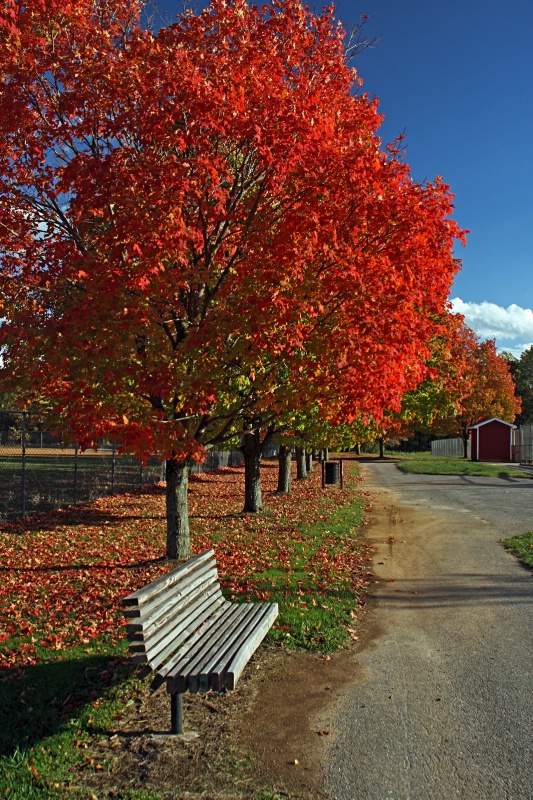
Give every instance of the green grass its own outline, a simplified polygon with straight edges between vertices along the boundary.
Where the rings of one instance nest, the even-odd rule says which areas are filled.
[[[326,520],[300,530],[301,541],[288,553],[289,563],[282,566],[275,566],[254,576],[254,582],[259,591],[268,591],[269,601],[279,603],[280,614],[275,628],[269,634],[270,641],[282,643],[294,649],[316,650],[323,652],[331,652],[345,645],[347,640],[347,628],[353,620],[352,616],[358,599],[357,588],[349,578],[348,570],[341,568],[353,557],[355,532],[362,522],[362,501],[354,497],[353,503],[335,512]]]
[[[533,473],[482,462],[474,462],[456,457],[444,457],[434,456],[428,453],[397,454],[395,457],[398,468],[406,473],[415,474],[452,475],[509,478],[533,478]]]
[[[503,546],[520,559],[522,563],[532,568],[533,568],[533,531],[521,535],[509,538],[501,542]]]

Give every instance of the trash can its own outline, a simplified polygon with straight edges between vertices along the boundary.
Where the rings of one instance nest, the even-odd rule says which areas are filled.
[[[325,484],[339,484],[339,470],[340,466],[338,462],[334,461],[326,461],[325,464]]]

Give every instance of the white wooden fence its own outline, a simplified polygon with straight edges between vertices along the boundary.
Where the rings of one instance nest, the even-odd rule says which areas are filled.
[[[432,455],[447,457],[463,457],[464,453],[463,439],[458,437],[443,439],[431,441],[431,451]],[[467,449],[468,457],[470,457],[470,442],[468,442]]]
[[[526,424],[520,426],[517,430],[513,431],[512,458],[514,462],[526,465],[533,465],[533,424]]]

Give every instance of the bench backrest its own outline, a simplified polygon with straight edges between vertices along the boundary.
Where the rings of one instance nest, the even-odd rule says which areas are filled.
[[[165,662],[194,631],[217,609],[225,603],[219,584],[214,551],[210,550],[196,556],[180,566],[124,599],[123,604],[126,608],[124,613],[128,621],[126,626],[130,652],[135,663],[148,663],[152,669],[156,669]]]

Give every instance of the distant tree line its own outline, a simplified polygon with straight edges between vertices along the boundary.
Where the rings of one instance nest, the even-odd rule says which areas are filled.
[[[516,417],[515,423],[519,425],[533,423],[533,345],[522,353],[519,358],[508,352],[503,353],[509,365],[510,371],[516,386],[516,393],[521,398],[522,406],[522,410]]]

